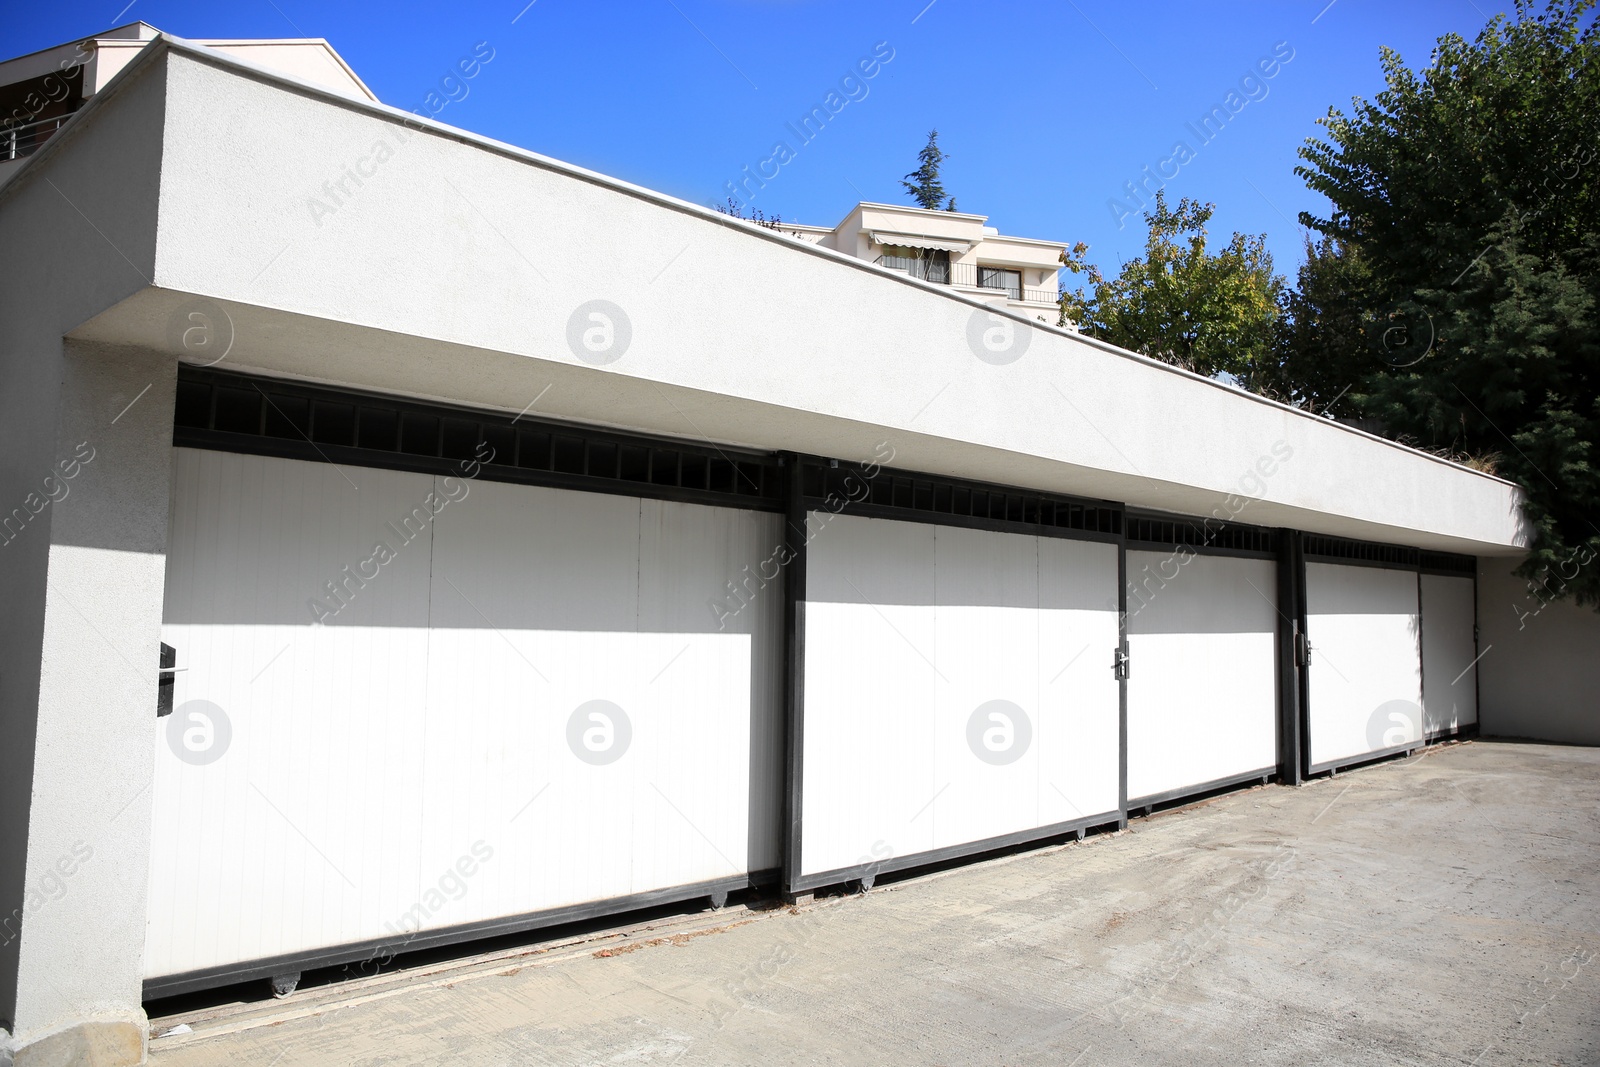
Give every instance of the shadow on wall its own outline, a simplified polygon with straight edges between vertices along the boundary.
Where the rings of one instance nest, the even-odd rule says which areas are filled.
[[[1485,558],[1479,560],[1478,583],[1480,729],[1487,735],[1600,746],[1600,654],[1600,614],[1567,600],[1553,600],[1511,573],[1520,560]],[[1600,559],[1587,564],[1600,567]]]
[[[830,529],[814,511],[808,521],[812,525],[814,561],[806,576],[808,603],[925,607],[971,607],[1095,611],[1116,611],[1116,602],[1107,603],[1106,585],[1115,593],[1114,556],[1105,543],[1025,534],[1000,535],[958,527],[849,516]],[[1043,544],[1051,565],[1042,569],[1039,559]],[[833,551],[848,543],[848,551]]]
[[[1274,561],[1196,555],[1186,549],[1175,551],[1128,550],[1127,561],[1128,583],[1128,626],[1130,634],[1276,634],[1276,578]]]

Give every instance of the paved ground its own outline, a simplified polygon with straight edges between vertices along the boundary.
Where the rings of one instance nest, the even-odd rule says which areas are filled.
[[[196,1032],[151,1043],[154,1067],[201,1065],[660,1064],[1219,1065],[1600,1063],[1600,750],[1481,742],[1436,749],[1415,759],[1352,772],[1299,789],[1266,787],[1132,824],[1130,831],[789,910],[687,918],[663,933],[466,963],[187,1018]]]

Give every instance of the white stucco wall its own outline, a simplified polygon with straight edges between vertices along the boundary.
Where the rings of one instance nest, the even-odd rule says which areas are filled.
[[[1600,613],[1576,605],[1571,599],[1554,599],[1562,584],[1559,574],[1552,577],[1544,589],[1536,590],[1510,573],[1517,560],[1481,559],[1478,577],[1479,714],[1480,730],[1485,735],[1535,739],[1593,745],[1600,744],[1600,624]],[[1590,560],[1584,567],[1600,566],[1600,560]]]
[[[1208,515],[1232,494],[1255,493],[1241,520],[1466,551],[1505,551],[1520,538],[1515,490],[1508,484],[1057,330],[1003,320],[1027,351],[999,366],[976,339],[992,325],[979,304],[850,261],[758,227],[732,225],[704,210],[453,133],[407,133],[397,117],[286,87],[213,57],[171,53],[158,286],[237,302],[241,319],[231,365],[517,410],[537,396],[545,414],[653,431],[839,456],[867,455],[887,436],[897,448],[896,465]],[[580,362],[567,340],[570,317],[592,299],[616,304],[631,325],[631,345],[605,367]],[[160,312],[145,306],[95,324],[110,336],[160,324]]]
[[[164,78],[157,66],[128,81],[114,116],[88,108],[0,193],[0,246],[7,249],[0,286],[0,507],[5,516],[48,493],[56,497],[0,548],[0,601],[7,609],[0,637],[0,976],[0,1036],[53,1063],[136,1062],[144,1041],[138,982],[143,930],[144,881],[149,845],[148,759],[153,707],[175,358],[63,343],[63,334],[100,309],[147,285],[154,269]]]

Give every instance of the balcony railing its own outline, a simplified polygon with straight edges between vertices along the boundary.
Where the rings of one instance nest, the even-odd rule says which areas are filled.
[[[24,157],[38,150],[71,116],[58,116],[18,125],[0,125],[0,161],[9,161]]]
[[[964,263],[956,264],[953,278],[954,284],[974,288],[998,290],[1006,292],[1009,300],[1020,301],[1022,289],[1020,270],[992,267],[979,264]]]
[[[960,287],[1004,292],[1009,301],[1044,306],[1055,306],[1059,301],[1060,295],[1057,289],[1029,288],[1020,285],[1020,271],[969,263],[951,263],[943,259],[883,255],[874,260],[878,265],[901,271],[921,280]]]
[[[968,288],[1004,291],[1009,301],[1040,305],[1054,305],[1058,303],[1060,294],[1056,288],[1029,288],[1021,284],[1022,272],[1017,269],[966,263],[952,264],[952,284]]]
[[[882,266],[908,273],[912,277],[939,284],[950,284],[950,264],[946,258],[896,256],[882,255],[875,262]]]

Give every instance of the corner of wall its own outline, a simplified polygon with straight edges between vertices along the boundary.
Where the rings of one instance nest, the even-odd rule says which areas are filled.
[[[1600,612],[1578,606],[1569,598],[1561,598],[1561,575],[1553,576],[1544,587],[1536,587],[1512,573],[1521,561],[1514,558],[1480,558],[1478,587],[1480,707],[1480,728],[1482,735],[1600,746],[1600,655]],[[1587,566],[1600,566],[1600,560],[1591,560]]]

